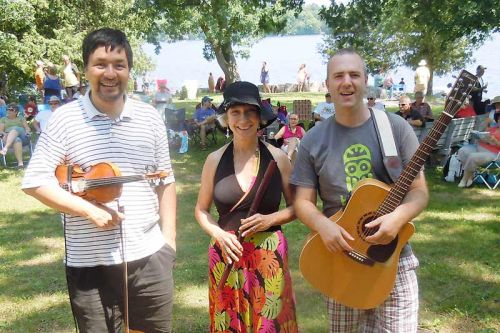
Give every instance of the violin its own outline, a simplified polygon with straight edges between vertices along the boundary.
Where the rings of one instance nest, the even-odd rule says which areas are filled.
[[[93,201],[99,203],[108,203],[120,197],[123,184],[136,181],[147,180],[151,181],[158,180],[165,178],[170,174],[168,171],[163,171],[148,173],[140,175],[134,175],[122,176],[118,167],[114,164],[110,162],[101,162],[91,166],[85,171],[78,165],[70,165],[66,164],[56,166],[55,175],[61,187],[66,190],[89,201]]]
[[[86,200],[103,204],[118,199],[121,195],[123,184],[137,181],[146,180],[153,181],[165,178],[171,173],[167,171],[163,171],[148,173],[140,175],[134,175],[122,176],[118,167],[114,164],[110,162],[102,162],[91,166],[85,171],[78,165],[65,164],[56,166],[55,174],[60,186],[64,189]],[[129,326],[128,305],[128,274],[127,263],[124,256],[124,242],[122,225],[120,223],[120,233],[122,245],[123,267],[124,316],[125,333],[141,333],[141,331],[132,330]]]

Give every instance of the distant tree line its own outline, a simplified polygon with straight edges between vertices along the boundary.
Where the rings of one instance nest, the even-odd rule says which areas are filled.
[[[423,0],[419,1],[393,0],[352,0],[344,4],[333,1],[330,6],[304,5],[304,0],[74,0],[0,0],[0,79],[7,76],[12,89],[22,88],[33,82],[34,63],[38,59],[60,64],[62,55],[67,54],[81,67],[81,41],[88,32],[96,28],[106,26],[120,29],[126,32],[134,49],[135,63],[134,76],[152,70],[152,63],[139,47],[146,42],[155,44],[158,52],[162,41],[173,41],[195,37],[199,37],[204,40],[203,54],[208,61],[215,58],[225,75],[227,83],[240,79],[236,58],[249,56],[250,47],[259,39],[269,35],[292,35],[325,33],[325,43],[322,51],[326,58],[342,47],[353,47],[362,52],[371,73],[401,65],[413,67],[422,59],[426,59],[433,73],[441,74],[462,67],[471,60],[471,53],[494,32],[500,31],[500,0]]]
[[[370,72],[374,73],[401,65],[415,68],[420,59],[426,59],[431,71],[431,77],[428,94],[432,94],[432,75],[444,73],[462,68],[472,60],[472,53],[494,32],[500,31],[500,0],[443,0],[439,1],[429,0],[412,1],[402,0],[352,0],[345,5],[341,3],[332,3],[329,7],[321,9],[320,16],[330,28],[322,51],[327,58],[341,48],[352,47],[362,52]]]

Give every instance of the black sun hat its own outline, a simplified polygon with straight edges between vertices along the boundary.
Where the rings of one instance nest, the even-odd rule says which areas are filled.
[[[257,86],[249,82],[243,81],[239,81],[231,84],[226,87],[223,94],[224,100],[216,112],[220,115],[226,113],[228,108],[232,105],[239,104],[246,104],[258,107],[261,123],[261,128],[265,127],[272,123],[277,118],[277,114],[274,114],[272,107],[267,101],[262,101]]]

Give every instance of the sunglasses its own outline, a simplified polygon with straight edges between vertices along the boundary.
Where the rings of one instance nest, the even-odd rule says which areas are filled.
[[[399,106],[405,106],[409,104],[406,103],[402,103],[404,104],[399,104]]]
[[[53,105],[59,105],[59,102],[51,102],[48,104]]]
[[[366,99],[370,100],[374,100],[374,98],[373,97],[369,97]]]
[[[10,111],[15,112],[17,111],[13,108],[8,108],[7,110]]]

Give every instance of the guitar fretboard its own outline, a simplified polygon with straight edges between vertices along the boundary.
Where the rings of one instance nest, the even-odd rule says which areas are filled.
[[[438,119],[434,121],[434,125],[429,131],[427,135],[411,159],[405,167],[402,173],[396,182],[391,188],[387,196],[376,212],[380,215],[385,215],[395,210],[400,204],[406,195],[410,186],[419,173],[428,157],[429,157],[437,143],[448,126],[465,99],[469,94],[478,78],[467,71],[463,70],[447,97],[445,104],[445,108]]]
[[[93,179],[85,180],[85,189],[90,189],[97,188],[102,186],[113,185],[123,184],[131,182],[133,182],[145,179],[145,175],[129,175],[131,176],[126,176],[110,177],[98,179]]]

